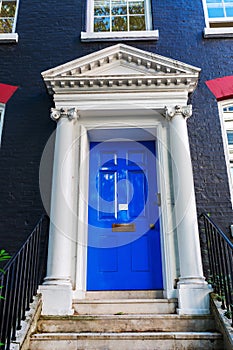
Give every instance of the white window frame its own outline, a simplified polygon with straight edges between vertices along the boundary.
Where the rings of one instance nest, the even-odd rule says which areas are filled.
[[[229,188],[231,196],[232,208],[233,206],[233,178],[231,169],[233,168],[233,145],[228,145],[227,131],[233,131],[233,111],[231,112],[224,112],[224,108],[228,107],[233,106],[233,99],[229,99],[231,100],[227,100],[219,102],[218,104],[220,119],[222,134],[225,158],[227,168],[228,178]]]
[[[213,18],[209,18],[208,13],[208,9],[206,0],[202,0],[205,19],[204,38],[222,38],[233,37],[233,17],[226,17],[228,16],[223,17]],[[213,27],[210,25],[215,25],[213,24],[218,24],[218,27]],[[232,23],[232,26],[226,26],[227,24]],[[225,7],[223,7],[224,11],[225,14]],[[225,6],[224,2],[222,6]]]
[[[109,32],[94,32],[94,0],[87,0],[86,23],[86,31],[81,33],[81,41],[105,41],[112,40],[110,41],[121,40],[151,40],[158,40],[159,36],[158,30],[152,30],[152,21],[151,4],[151,0],[145,0],[145,14],[146,30],[140,31],[131,31]]]
[[[5,104],[0,103],[0,146],[1,144],[2,134],[4,122],[5,108]]]
[[[16,32],[16,28],[18,13],[19,5],[19,1],[21,0],[8,0],[11,1],[16,1],[16,8],[15,12],[14,21],[11,33],[0,33],[0,44],[3,43],[17,43],[18,41],[18,34]],[[0,10],[1,8],[2,0],[0,0]]]

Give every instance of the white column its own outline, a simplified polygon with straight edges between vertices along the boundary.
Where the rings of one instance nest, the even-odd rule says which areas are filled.
[[[71,109],[52,109],[51,114],[51,118],[58,121],[56,132],[53,171],[52,188],[51,201],[49,243],[48,251],[47,274],[43,285],[40,289],[42,293],[42,314],[47,315],[69,315],[73,313],[72,306],[72,285],[71,276],[72,246],[74,243],[74,217],[72,207],[74,193],[73,192],[74,167],[75,165],[73,152],[74,124],[77,119],[77,113],[74,107]]]
[[[174,206],[178,244],[180,268],[180,278],[177,286],[178,290],[178,314],[205,314],[209,313],[209,297],[210,289],[203,275],[203,272],[199,237],[195,197],[192,167],[189,144],[188,134],[186,120],[191,115],[192,111],[191,105],[183,107],[177,106],[173,108],[165,108],[165,116],[170,122],[170,148],[172,163],[173,182],[175,206]]]

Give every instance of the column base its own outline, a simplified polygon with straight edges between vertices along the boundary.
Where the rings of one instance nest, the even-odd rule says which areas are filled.
[[[201,315],[210,314],[210,299],[209,295],[212,291],[212,287],[205,282],[201,282],[200,279],[198,283],[191,283],[187,281],[186,282],[178,282],[177,288],[178,292],[178,306],[177,313],[180,315]]]
[[[73,315],[74,311],[72,308],[72,293],[73,295],[71,283],[67,283],[65,284],[45,284],[39,287],[39,291],[42,295],[42,309],[41,314],[44,315]]]

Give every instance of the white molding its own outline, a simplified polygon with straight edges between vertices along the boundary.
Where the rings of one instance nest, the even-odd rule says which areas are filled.
[[[0,44],[3,43],[1,44],[12,43],[17,43],[18,41],[18,34],[16,33],[0,33]]]
[[[4,123],[5,109],[5,104],[0,103],[0,146],[1,144],[2,135]]]
[[[202,0],[203,6],[204,15],[205,19],[205,23],[206,27],[209,27],[209,23],[208,12],[207,7],[206,0]]]
[[[213,28],[206,27],[205,29],[204,27],[204,38],[232,38],[233,36],[233,27],[229,27]]]
[[[164,295],[171,297],[179,296],[179,312],[192,312],[200,313],[207,312],[204,306],[191,299],[194,294],[198,298],[207,297],[207,285],[201,272],[200,249],[197,229],[197,222],[191,162],[188,144],[188,137],[186,121],[190,111],[190,106],[187,110],[188,93],[194,90],[197,85],[200,69],[171,59],[125,45],[118,44],[41,73],[49,91],[53,96],[56,110],[55,117],[57,117],[57,111],[65,111],[76,110],[79,117],[73,125],[72,143],[78,142],[76,149],[80,147],[79,156],[72,158],[72,166],[80,169],[71,180],[79,185],[79,190],[72,191],[70,203],[78,202],[77,229],[77,245],[76,272],[76,280],[72,282],[76,287],[76,294],[83,296],[86,288],[87,249],[88,205],[88,166],[84,161],[84,167],[81,161],[86,159],[88,164],[89,142],[94,141],[115,140],[123,137],[137,141],[150,139],[157,140],[157,152],[158,165],[157,169],[158,189],[162,199],[160,220],[161,228],[161,242],[164,289]],[[177,165],[182,174],[182,186],[174,173]],[[163,116],[166,110],[175,115],[169,121]],[[176,194],[182,188],[179,199],[174,204],[172,193]],[[60,295],[70,297],[70,290],[62,290],[60,285]],[[181,278],[179,291],[175,289],[175,284],[181,273]],[[175,154],[171,173],[169,152],[172,158]],[[193,245],[192,254],[187,253],[189,244]],[[55,268],[58,264],[54,261],[54,269],[59,276],[59,268]],[[55,149],[55,153],[61,154],[62,149]],[[193,287],[185,286],[190,284],[190,279]],[[47,294],[48,301],[52,294]],[[177,221],[180,217],[183,224]],[[64,218],[64,211],[60,210]],[[184,168],[185,163],[189,168]],[[198,292],[192,290],[198,288]],[[171,81],[175,77],[176,81]]]
[[[205,21],[205,27],[203,31],[203,35],[205,39],[212,38],[232,38],[233,36],[233,27],[227,27],[226,28],[225,23],[230,22],[228,21],[232,22],[231,18],[227,17],[215,18],[209,18],[208,14],[207,3],[206,5],[206,0],[202,0],[204,13]],[[222,23],[222,27],[215,28],[211,28],[211,24],[213,24],[214,23]]]
[[[178,277],[177,272],[179,269],[177,258],[175,254],[175,240],[176,240],[173,229],[171,200],[169,172],[169,165],[167,149],[167,135],[169,126],[167,121],[158,112],[153,115],[142,118],[142,115],[132,118],[124,117],[124,122],[120,121],[116,124],[116,116],[96,118],[95,111],[93,111],[92,117],[86,118],[80,114],[79,124],[81,128],[80,137],[80,169],[82,169],[76,182],[79,182],[79,194],[78,198],[79,206],[79,219],[78,240],[79,246],[77,256],[77,269],[76,290],[74,294],[84,297],[86,288],[87,256],[87,233],[88,219],[87,215],[88,205],[88,182],[86,181],[88,172],[84,163],[88,164],[89,146],[89,142],[94,141],[101,141],[113,139],[120,133],[121,137],[131,139],[136,141],[148,139],[146,133],[151,135],[150,140],[157,140],[157,168],[158,190],[161,194],[162,199],[160,212],[161,238],[162,262],[164,289],[166,297],[177,297],[174,287],[174,282]],[[122,111],[117,109],[118,117],[122,116]]]
[[[142,91],[147,92],[155,92],[170,91],[174,92],[181,91],[192,92],[197,85],[200,69],[196,67],[178,61],[122,44],[117,44],[83,57],[46,71],[42,73],[45,82],[49,93],[58,95],[67,93],[72,94],[83,93],[94,94],[101,93],[105,94],[111,92],[128,92],[133,91],[138,93]]]
[[[120,41],[127,40],[158,40],[159,38],[159,31],[157,30],[146,30],[144,31],[138,31],[111,32],[81,32],[81,41],[87,42],[96,41],[115,41],[122,40]]]
[[[228,177],[228,182],[229,190],[231,198],[231,203],[233,209],[233,183],[230,166],[230,159],[229,148],[227,138],[227,133],[226,123],[224,115],[223,108],[227,106],[228,105],[233,105],[233,100],[231,99],[227,100],[218,102],[219,117],[220,121],[222,136],[224,152],[225,162],[226,162],[226,166]],[[233,112],[232,114],[232,121],[233,119]]]
[[[86,13],[86,28],[85,28],[87,33],[94,33],[94,0],[87,0]],[[152,15],[151,10],[152,12],[151,5],[151,0],[145,0],[145,16],[146,30],[151,30],[152,28]]]

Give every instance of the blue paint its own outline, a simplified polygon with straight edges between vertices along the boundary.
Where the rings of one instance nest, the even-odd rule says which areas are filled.
[[[147,142],[117,142],[91,143],[90,162],[89,206],[88,257],[87,289],[92,290],[163,289],[162,277],[161,255],[158,207],[155,204],[156,200],[155,196],[156,192],[155,143],[150,141]],[[113,223],[135,224],[135,232],[112,232]],[[155,229],[150,229],[150,223],[155,223]]]

